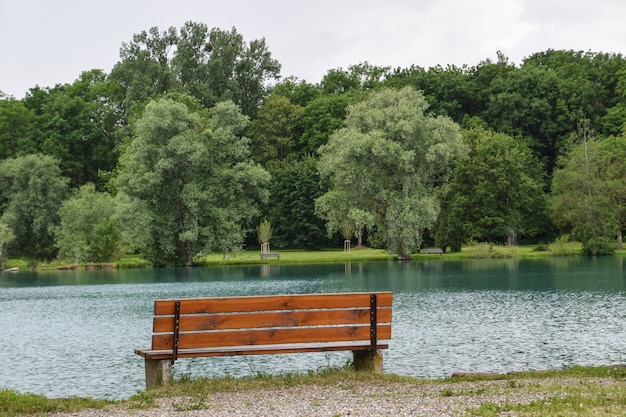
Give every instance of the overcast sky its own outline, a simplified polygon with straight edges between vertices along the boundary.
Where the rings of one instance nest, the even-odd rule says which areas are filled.
[[[317,84],[328,70],[365,62],[375,65],[407,68],[414,64],[426,68],[438,65],[475,65],[488,58],[495,60],[498,49],[517,64],[531,54],[552,48],[626,54],[626,2],[619,0],[380,0],[323,0],[309,1],[287,0],[176,0],[110,0],[106,1],[72,0],[0,0],[0,91],[20,99],[34,86],[46,87],[61,83],[72,83],[84,71],[97,68],[109,72],[118,59],[121,43],[130,41],[134,34],[155,26],[162,30],[172,26],[179,28],[187,21],[205,23],[209,28],[236,29],[248,41],[264,37],[271,53],[282,65],[281,76],[292,76]]]

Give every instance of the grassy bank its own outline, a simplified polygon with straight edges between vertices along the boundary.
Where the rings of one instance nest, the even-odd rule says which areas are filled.
[[[197,265],[206,266],[217,265],[264,264],[279,263],[283,264],[363,262],[397,260],[397,255],[388,253],[384,250],[361,247],[356,247],[347,252],[342,249],[330,249],[314,251],[296,250],[272,250],[280,253],[280,260],[274,259],[261,260],[259,251],[243,251],[238,253],[222,254],[212,254],[196,258]],[[444,256],[418,253],[411,256],[414,261],[438,259],[453,260],[499,258],[536,258],[560,256],[580,256],[582,245],[574,242],[557,244],[540,245],[526,245],[511,247],[500,245],[478,244],[464,246],[460,252],[446,252]],[[126,255],[116,262],[112,263],[94,263],[80,264],[70,263],[58,260],[46,263],[23,259],[7,259],[3,268],[12,268],[17,267],[21,270],[53,270],[74,269],[87,270],[91,269],[140,268],[151,268],[151,264],[139,255]],[[626,255],[626,250],[616,251],[616,255]]]
[[[184,378],[160,389],[142,393],[123,401],[113,401],[79,398],[51,399],[29,394],[19,394],[9,390],[0,390],[0,415],[9,417],[53,413],[75,413],[88,408],[124,410],[150,409],[156,406],[161,398],[178,398],[174,411],[210,409],[211,396],[217,393],[258,391],[263,392],[292,387],[323,386],[339,386],[347,390],[367,384],[373,385],[386,395],[395,395],[390,389],[401,387],[415,396],[425,396],[427,391],[435,398],[454,397],[473,405],[466,410],[469,415],[484,416],[495,416],[501,413],[512,412],[520,416],[540,415],[545,416],[564,415],[571,416],[624,415],[626,411],[626,367],[574,367],[567,370],[517,373],[498,375],[471,375],[459,378],[450,378],[435,380],[412,378],[386,374],[381,375],[338,369],[325,369],[305,374],[263,375],[247,378],[204,378],[194,379]],[[504,396],[508,400],[497,403],[491,399]],[[520,398],[534,398],[530,401],[515,400]]]

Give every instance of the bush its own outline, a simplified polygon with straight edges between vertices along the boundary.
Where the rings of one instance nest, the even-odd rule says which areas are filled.
[[[504,246],[498,245],[491,243],[477,243],[471,240],[468,244],[466,251],[471,254],[472,258],[509,258],[517,256],[517,248],[514,246]]]
[[[617,243],[614,239],[605,237],[594,237],[583,243],[583,253],[591,256],[610,255],[614,254],[617,247]]]
[[[548,250],[552,253],[556,255],[571,255],[570,243],[570,239],[569,235],[561,235],[555,239],[555,241],[548,245]]]

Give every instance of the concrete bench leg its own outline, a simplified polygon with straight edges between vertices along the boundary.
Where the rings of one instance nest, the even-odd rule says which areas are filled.
[[[149,390],[153,388],[167,384],[171,379],[171,362],[169,359],[165,360],[154,360],[146,357],[145,360],[146,386],[146,390]]]
[[[377,372],[379,373],[383,371],[383,357],[381,351],[377,350],[378,351],[353,351],[353,365],[355,370],[360,371],[364,371]]]

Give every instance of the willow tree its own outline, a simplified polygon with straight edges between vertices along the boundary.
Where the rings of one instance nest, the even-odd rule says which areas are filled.
[[[316,201],[321,216],[332,218],[335,212],[349,213],[358,210],[367,217],[371,217],[373,225],[384,238],[388,249],[398,254],[399,258],[407,258],[421,246],[423,239],[423,232],[435,223],[439,210],[435,195],[437,186],[448,177],[451,159],[463,149],[459,127],[447,117],[435,117],[426,113],[428,105],[422,93],[408,87],[400,90],[387,89],[374,92],[363,102],[349,106],[345,127],[332,134],[328,143],[320,148],[319,171],[331,180],[331,190]]]
[[[31,154],[22,157],[5,159],[0,164],[0,208],[1,213],[0,221],[8,226],[13,233],[14,237],[8,247],[8,254],[15,256],[31,257],[37,259],[52,259],[56,254],[53,230],[59,223],[60,219],[58,213],[59,209],[66,197],[68,179],[62,176],[58,160],[47,155],[39,154]]]
[[[124,223],[137,233],[134,242],[155,265],[192,264],[196,255],[211,252],[229,252],[239,250],[246,234],[252,227],[252,221],[258,213],[257,204],[267,199],[268,173],[250,160],[249,140],[242,135],[248,120],[232,102],[219,103],[207,114],[204,110],[195,111],[191,97],[182,97],[187,104],[167,98],[149,103],[137,124],[135,138],[121,158],[118,185],[127,207]]]

